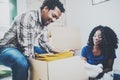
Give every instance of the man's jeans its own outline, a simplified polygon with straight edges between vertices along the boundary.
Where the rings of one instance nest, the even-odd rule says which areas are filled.
[[[18,50],[15,48],[5,48],[1,50],[0,53],[0,62],[1,62],[5,65],[11,68],[12,70],[12,80],[27,80],[28,74],[28,70],[29,66],[28,61],[24,55]]]
[[[47,53],[43,48],[36,46],[34,46],[34,53],[42,54]]]

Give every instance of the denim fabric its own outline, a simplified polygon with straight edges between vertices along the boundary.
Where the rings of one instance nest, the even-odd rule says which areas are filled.
[[[34,53],[42,54],[47,53],[43,48],[36,46],[34,46]]]
[[[20,51],[15,48],[5,48],[1,50],[0,53],[1,53],[0,56],[0,62],[1,62],[5,65],[11,68],[12,70],[12,80],[27,80],[28,74],[28,70],[29,66],[28,62],[26,58]]]

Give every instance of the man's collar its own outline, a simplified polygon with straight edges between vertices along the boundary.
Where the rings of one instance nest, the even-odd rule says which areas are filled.
[[[42,25],[41,15],[41,11],[39,7],[38,11],[38,15],[39,21]]]

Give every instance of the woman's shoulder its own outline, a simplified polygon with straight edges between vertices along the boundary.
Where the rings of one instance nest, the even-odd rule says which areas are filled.
[[[86,45],[82,48],[85,49],[91,49],[91,46]]]
[[[92,51],[92,48],[89,46],[87,45],[83,47],[81,53],[82,51],[82,55],[85,56],[89,56]]]

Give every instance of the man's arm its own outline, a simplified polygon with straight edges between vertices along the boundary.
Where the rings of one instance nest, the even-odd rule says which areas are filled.
[[[50,39],[51,35],[50,31],[46,28],[42,30],[42,34],[40,36],[39,41],[39,45],[42,47],[49,53],[51,52],[52,53],[58,53],[63,51],[58,49],[57,49],[53,47],[54,46],[50,44]]]
[[[35,22],[34,19],[33,21],[30,14],[28,13],[24,13],[26,14],[22,14],[20,18],[20,23],[19,28],[18,32],[19,30],[18,35],[20,44],[24,47],[24,55],[30,57],[34,57],[33,45],[34,43],[34,37],[33,26],[35,25],[31,24]]]

